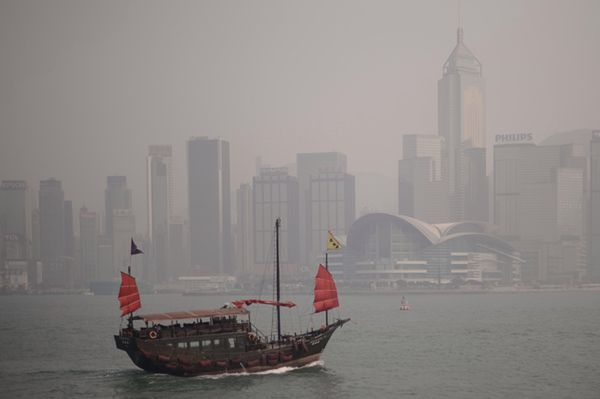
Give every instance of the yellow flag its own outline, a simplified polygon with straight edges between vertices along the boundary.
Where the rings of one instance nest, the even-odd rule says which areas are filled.
[[[328,231],[327,249],[330,250],[334,250],[341,249],[342,245],[338,240],[331,232],[332,231]]]

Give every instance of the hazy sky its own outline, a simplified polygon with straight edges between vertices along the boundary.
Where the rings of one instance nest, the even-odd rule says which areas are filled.
[[[459,1],[184,1],[0,1],[0,179],[26,179],[36,191],[41,178],[54,177],[63,180],[66,197],[74,200],[75,210],[84,202],[94,210],[102,211],[106,175],[125,174],[133,191],[138,224],[145,226],[145,155],[149,144],[172,144],[175,150],[179,205],[184,205],[185,143],[190,136],[222,137],[231,141],[232,189],[253,177],[255,156],[262,155],[265,162],[276,166],[293,162],[297,152],[338,150],[347,154],[350,172],[376,172],[396,179],[402,134],[437,133],[437,81],[441,76],[443,64],[455,44]],[[533,132],[538,140],[554,132],[582,128],[600,128],[600,1],[499,1],[463,0],[461,12],[466,44],[482,62],[486,83],[488,143],[496,133]]]

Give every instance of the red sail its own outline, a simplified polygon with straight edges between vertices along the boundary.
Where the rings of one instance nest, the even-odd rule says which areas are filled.
[[[332,276],[329,272],[323,265],[319,265],[318,271],[315,279],[314,300],[315,313],[325,311],[339,306],[337,290],[335,283]]]
[[[234,301],[232,302],[235,307],[240,308],[244,306],[245,305],[247,306],[253,304],[265,304],[269,305],[278,306],[288,307],[290,308],[296,306],[296,304],[291,302],[279,302],[267,300],[252,299],[248,299],[246,300],[240,300]]]
[[[121,316],[131,313],[140,308],[141,308],[141,302],[139,292],[137,287],[135,278],[121,271],[121,276],[122,280],[119,292],[118,298],[120,303],[120,307],[122,312]]]

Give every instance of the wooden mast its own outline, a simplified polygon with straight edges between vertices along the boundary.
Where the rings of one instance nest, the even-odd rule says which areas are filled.
[[[328,269],[328,251],[326,248],[325,259],[325,267],[327,271]],[[325,325],[328,326],[328,310],[326,310],[325,313]]]
[[[281,329],[280,308],[279,304],[280,300],[280,270],[279,247],[279,238],[280,218],[277,218],[275,223],[276,233],[276,300],[278,304],[276,307],[277,309],[277,324],[278,338],[278,342],[281,342]]]

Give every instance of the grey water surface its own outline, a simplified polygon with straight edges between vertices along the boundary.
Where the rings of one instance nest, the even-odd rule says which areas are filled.
[[[0,296],[0,396],[7,398],[25,397],[62,398],[100,397],[131,398],[414,398],[600,398],[600,292],[540,292],[536,293],[436,294],[408,294],[412,310],[399,311],[400,295],[341,295],[342,308],[330,316],[351,317],[353,321],[335,333],[318,365],[281,373],[210,378],[185,378],[149,374],[136,368],[124,353],[114,347],[113,335],[120,325],[117,298],[106,296]],[[144,295],[142,301],[146,312],[218,307],[231,298],[222,296],[188,297],[177,295]],[[310,296],[294,297],[299,306],[285,315],[284,324],[288,331],[321,326],[323,315],[310,315]],[[271,325],[270,310],[259,309],[252,316],[267,332]]]

